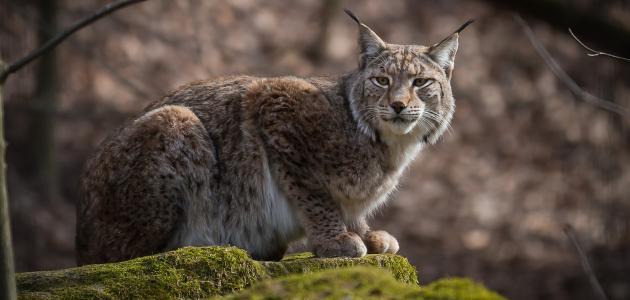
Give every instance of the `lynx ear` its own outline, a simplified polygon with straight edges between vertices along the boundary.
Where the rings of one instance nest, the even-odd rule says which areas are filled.
[[[448,79],[450,80],[453,68],[454,68],[454,61],[455,57],[458,47],[458,43],[459,33],[465,29],[469,25],[475,21],[473,20],[469,20],[461,26],[452,34],[440,42],[430,47],[428,53],[431,58],[439,65],[443,68],[446,74]]]
[[[373,31],[366,25],[361,22],[350,10],[344,8],[344,12],[350,16],[359,26],[359,44],[361,52],[361,60],[362,64],[366,59],[373,57],[386,47],[385,42]]]

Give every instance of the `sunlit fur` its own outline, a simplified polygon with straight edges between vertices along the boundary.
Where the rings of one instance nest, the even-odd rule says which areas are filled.
[[[457,48],[457,31],[432,47],[387,44],[349,12],[359,26],[359,67],[345,76],[300,78],[288,77],[265,78],[246,76],[234,76],[189,83],[155,102],[104,141],[88,164],[83,179],[81,200],[77,204],[77,245],[78,265],[125,260],[185,246],[229,245],[245,249],[253,258],[261,260],[280,260],[291,242],[305,235],[311,251],[319,257],[359,257],[369,253],[396,253],[399,248],[397,240],[387,232],[370,228],[366,218],[383,205],[396,187],[403,172],[427,143],[434,143],[448,127],[455,107],[449,84]]]

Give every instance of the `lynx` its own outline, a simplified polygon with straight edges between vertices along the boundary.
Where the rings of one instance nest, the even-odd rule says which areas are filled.
[[[312,253],[320,257],[359,257],[369,253],[395,253],[400,249],[397,240],[387,232],[370,229],[366,220],[374,210],[383,205],[396,186],[403,171],[426,144],[434,144],[450,125],[455,107],[450,85],[459,34],[471,21],[434,46],[400,45],[387,43],[349,11],[345,11],[358,25],[360,54],[358,68],[351,73],[334,77],[297,78],[293,77],[263,78],[236,76],[187,84],[148,106],[142,113],[104,141],[87,165],[82,185],[82,197],[78,206],[76,245],[79,265],[125,260],[185,246],[232,245],[244,249],[256,260],[280,260],[290,242],[305,236]]]

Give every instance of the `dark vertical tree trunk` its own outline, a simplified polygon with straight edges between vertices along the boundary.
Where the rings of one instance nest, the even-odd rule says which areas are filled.
[[[41,19],[39,27],[39,41],[42,46],[7,66],[0,59],[0,300],[17,300],[14,261],[10,225],[10,219],[8,197],[6,183],[6,171],[3,108],[2,89],[9,75],[19,70],[37,58],[41,58],[41,62],[37,72],[37,90],[35,99],[31,102],[32,112],[31,133],[29,137],[33,142],[33,156],[37,163],[39,174],[44,174],[50,184],[49,188],[56,193],[56,179],[54,171],[53,139],[54,132],[53,128],[56,109],[57,76],[56,71],[55,56],[53,52],[54,47],[76,31],[121,8],[137,3],[143,2],[145,0],[124,0],[113,2],[75,24],[58,35],[52,35],[57,31],[56,22],[56,0],[40,0],[38,6]]]
[[[6,175],[5,152],[6,144],[4,138],[3,99],[2,100],[4,80],[0,79],[0,236],[0,299],[12,300],[16,299],[16,290],[14,270],[14,263],[12,247],[7,189],[6,188]],[[0,70],[4,70],[4,64],[0,59]]]
[[[52,49],[41,56],[36,72],[36,93],[30,104],[30,114],[28,139],[30,152],[29,154],[32,159],[31,169],[34,180],[45,199],[54,199],[58,195],[57,182],[54,138],[55,128],[55,120],[57,108],[57,93],[58,89],[56,55],[56,51]],[[57,31],[56,19],[57,11],[57,0],[38,0],[38,11],[41,21],[38,26],[38,38],[40,45],[45,43],[52,38]]]
[[[326,0],[322,2],[320,14],[320,26],[318,34],[316,38],[307,52],[307,54],[315,63],[321,62],[325,58],[326,50],[330,41],[331,24],[336,15],[338,14],[341,8],[341,0]]]

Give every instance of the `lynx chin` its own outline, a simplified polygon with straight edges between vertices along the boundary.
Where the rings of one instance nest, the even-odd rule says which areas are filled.
[[[235,76],[191,83],[172,92],[146,108],[143,112],[105,140],[87,165],[82,184],[82,197],[78,205],[76,245],[79,265],[125,260],[185,246],[232,245],[245,249],[257,260],[280,260],[290,242],[305,236],[312,251],[319,257],[359,257],[369,253],[396,253],[399,248],[397,240],[385,231],[371,229],[365,221],[372,211],[385,203],[390,193],[396,186],[403,171],[425,145],[434,144],[450,125],[455,106],[450,84],[459,35],[470,21],[440,42],[431,46],[388,44],[350,12],[345,11],[358,23],[360,52],[358,68],[348,74],[331,77],[298,78],[294,77],[260,78],[247,76]]]

